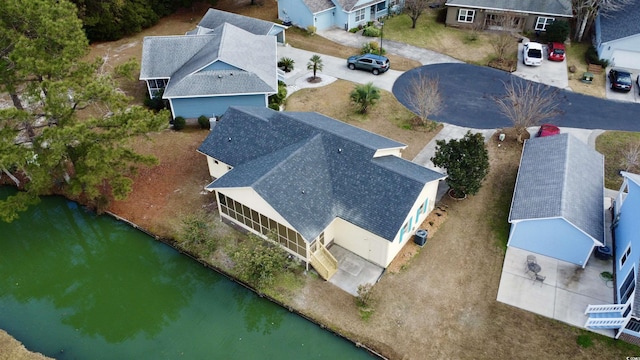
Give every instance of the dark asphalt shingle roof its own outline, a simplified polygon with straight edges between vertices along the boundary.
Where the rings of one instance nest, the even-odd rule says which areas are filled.
[[[520,164],[509,217],[509,222],[550,218],[563,218],[599,242],[604,243],[604,159],[602,155],[568,133],[554,136],[535,138],[526,141]]]
[[[598,26],[600,29],[600,39],[602,42],[606,42],[640,34],[640,0],[633,0],[632,3],[617,11],[612,11],[598,14]]]
[[[536,14],[543,14],[560,16],[565,17],[573,17],[572,10],[571,0],[448,0],[444,5],[451,6],[486,9],[505,10]]]
[[[351,126],[319,114],[307,112],[277,112],[266,108],[230,107],[198,149],[202,153],[232,166],[232,170],[213,182],[208,189],[251,187],[277,211],[307,240],[315,239],[337,216],[347,221],[391,241],[392,242],[426,183],[444,178],[444,175],[395,156],[376,156],[377,150],[405,147],[400,143]]]
[[[272,93],[277,91],[277,59],[275,38],[271,36],[255,35],[225,22],[213,30],[213,34],[203,35],[169,36],[146,37],[143,41],[143,49],[140,79],[170,78],[164,93],[163,98],[206,96],[248,93]],[[236,68],[238,70],[202,70],[216,61],[224,63]]]

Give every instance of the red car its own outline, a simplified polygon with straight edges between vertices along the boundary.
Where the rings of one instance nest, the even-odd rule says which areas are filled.
[[[545,124],[541,125],[539,130],[536,135],[538,137],[552,136],[560,133],[560,129],[556,126],[551,124]]]
[[[548,60],[555,61],[564,61],[565,57],[565,48],[564,44],[556,42],[553,42],[548,44]]]

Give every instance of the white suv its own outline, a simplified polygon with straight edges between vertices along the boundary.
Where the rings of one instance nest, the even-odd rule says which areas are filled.
[[[542,64],[543,52],[543,48],[541,44],[536,42],[529,42],[524,44],[523,49],[523,63],[526,65],[538,66]]]

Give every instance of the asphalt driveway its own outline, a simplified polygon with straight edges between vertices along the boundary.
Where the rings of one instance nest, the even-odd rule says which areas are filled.
[[[512,122],[499,112],[494,98],[505,95],[504,83],[512,81],[529,81],[496,69],[467,64],[446,63],[442,64],[427,65],[407,71],[398,77],[392,88],[393,93],[400,102],[410,109],[406,96],[406,91],[412,79],[422,73],[428,76],[436,76],[439,80],[439,88],[444,100],[444,108],[437,114],[432,116],[433,120],[470,128],[491,129],[513,126]],[[562,127],[613,130],[640,131],[640,104],[608,100],[580,94],[560,89],[559,96],[561,115],[547,121]]]

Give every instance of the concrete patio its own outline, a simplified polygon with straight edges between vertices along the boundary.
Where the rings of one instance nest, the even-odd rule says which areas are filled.
[[[583,328],[588,318],[584,313],[588,305],[594,305],[613,304],[614,298],[613,282],[604,280],[601,276],[602,272],[613,273],[613,260],[599,260],[592,254],[584,269],[580,266],[513,247],[508,247],[505,256],[497,298],[500,302],[581,328]],[[534,281],[531,276],[526,270],[527,255],[534,255],[541,268],[539,275],[546,277],[542,283]],[[586,329],[610,337],[614,337],[614,331],[605,329]],[[609,229],[611,222],[610,213],[606,211],[605,229]],[[611,245],[610,231],[605,231],[606,244]],[[611,198],[605,197],[605,209],[611,205]]]
[[[354,296],[358,296],[357,291],[359,285],[363,285],[368,283],[375,284],[383,273],[384,268],[374,264],[336,244],[331,244],[329,251],[338,261],[338,270],[328,281]]]

